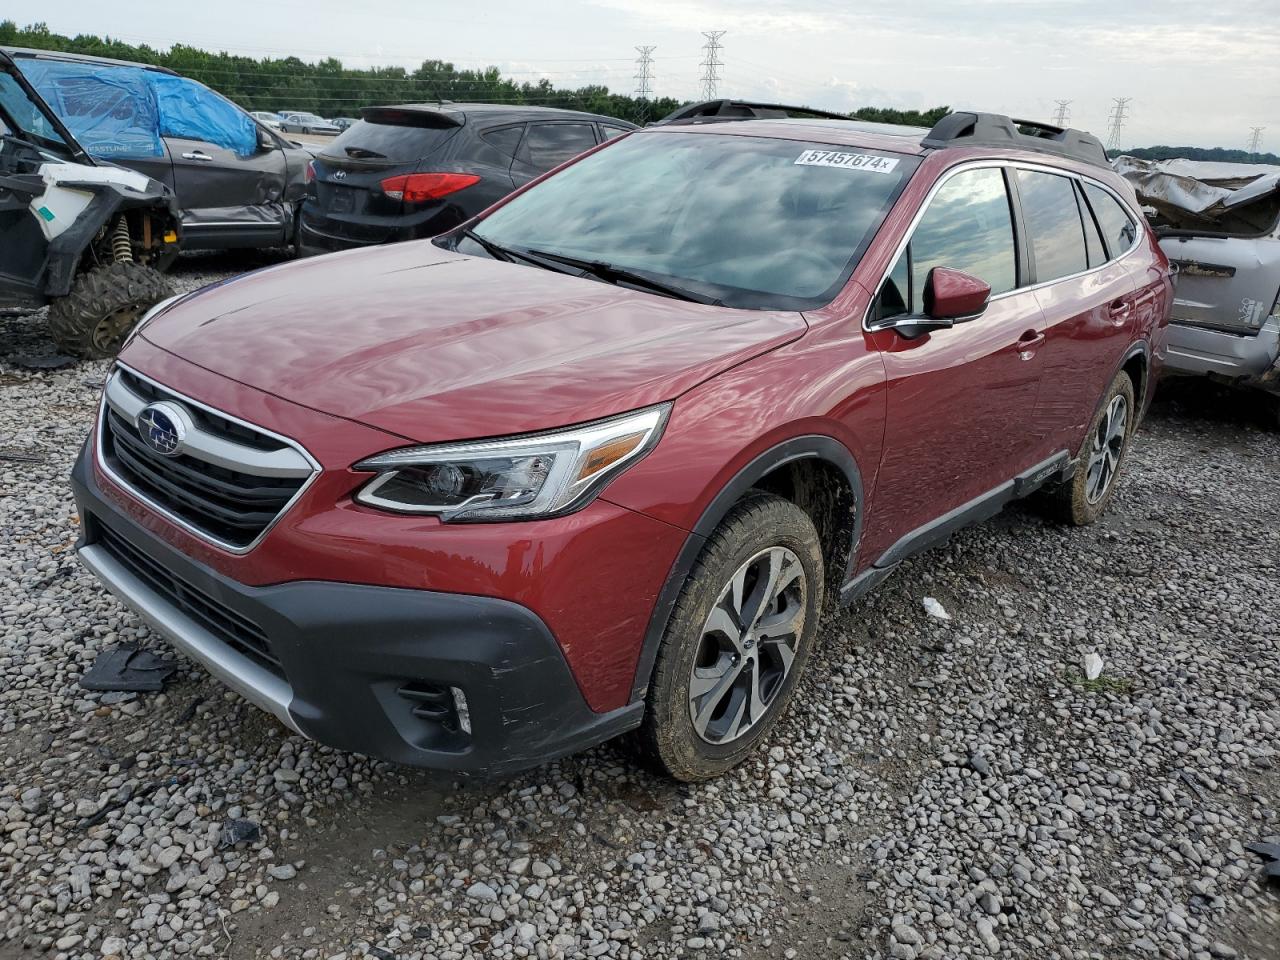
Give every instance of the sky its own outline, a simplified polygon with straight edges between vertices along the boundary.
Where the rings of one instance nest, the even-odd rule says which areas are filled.
[[[472,3],[399,0],[220,0],[207,4],[151,0],[106,4],[96,0],[43,0],[31,13],[57,33],[93,33],[164,48],[175,42],[254,56],[336,57],[351,65],[416,65],[425,59],[446,60],[460,67],[497,66],[515,79],[547,78],[559,86],[603,83],[619,93],[635,92],[636,45],[654,44],[654,93],[683,100],[699,98],[704,31],[724,30],[718,95],[778,101],[843,111],[862,106],[975,109],[1049,121],[1058,99],[1070,100],[1068,123],[1106,137],[1114,97],[1131,97],[1121,146],[1176,145],[1247,147],[1252,127],[1263,126],[1262,150],[1280,151],[1280,0],[977,0],[878,0],[552,0],[542,3],[488,0]]]

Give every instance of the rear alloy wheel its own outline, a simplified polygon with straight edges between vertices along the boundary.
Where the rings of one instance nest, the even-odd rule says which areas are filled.
[[[790,501],[756,492],[735,507],[708,540],[675,605],[654,668],[646,704],[645,721],[637,736],[642,752],[663,771],[679,780],[696,781],[718,776],[739,763],[769,734],[793,693],[813,644],[823,597],[824,567],[817,533],[809,516]]]
[[[1136,424],[1134,386],[1128,374],[1122,372],[1114,380],[1091,424],[1077,458],[1075,475],[1052,493],[1057,511],[1065,522],[1075,525],[1086,525],[1094,523],[1106,508],[1114,495],[1118,476],[1122,470]]]
[[[60,350],[78,357],[100,359],[114,356],[129,333],[151,306],[173,295],[174,291],[168,280],[153,268],[133,262],[116,262],[82,273],[76,277],[69,293],[52,304],[48,312],[48,324],[52,338]]]

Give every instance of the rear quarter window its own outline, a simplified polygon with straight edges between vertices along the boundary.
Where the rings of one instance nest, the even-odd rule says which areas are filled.
[[[1127,251],[1134,243],[1137,237],[1136,225],[1120,203],[1106,191],[1089,183],[1084,183],[1084,190],[1102,233],[1110,255],[1113,258]]]
[[[481,140],[510,157],[514,157],[519,147],[524,130],[524,124],[493,128],[480,132]]]

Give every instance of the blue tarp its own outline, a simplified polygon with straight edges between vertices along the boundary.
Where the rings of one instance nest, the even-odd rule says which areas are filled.
[[[22,58],[17,61],[30,81],[89,154],[107,159],[164,156],[163,135],[200,140],[229,149],[241,156],[251,156],[258,148],[258,130],[252,119],[221,95],[190,79],[135,67],[101,65],[90,63]]]

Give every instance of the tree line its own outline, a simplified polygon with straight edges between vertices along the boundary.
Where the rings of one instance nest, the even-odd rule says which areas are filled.
[[[1109,151],[1110,157],[1125,155],[1147,160],[1187,159],[1201,161],[1272,164],[1280,164],[1280,157],[1274,153],[1254,153],[1241,149],[1157,145],[1144,148],[1132,148],[1121,151]]]
[[[612,92],[605,86],[592,84],[570,89],[558,87],[548,80],[518,82],[502,75],[498,68],[460,69],[447,61],[428,58],[415,69],[398,67],[350,68],[334,57],[311,62],[292,57],[258,59],[175,44],[166,50],[83,33],[72,37],[54,33],[43,22],[21,27],[10,19],[0,21],[0,44],[106,57],[162,66],[205,84],[248,110],[306,110],[326,117],[357,116],[360,107],[381,104],[450,100],[460,102],[497,102],[578,110],[620,118],[640,125],[660,118],[681,106],[683,101],[668,97],[644,99]],[[923,112],[867,107],[850,114],[859,119],[930,127],[950,110],[946,106]]]

